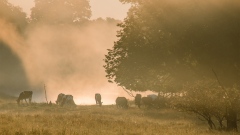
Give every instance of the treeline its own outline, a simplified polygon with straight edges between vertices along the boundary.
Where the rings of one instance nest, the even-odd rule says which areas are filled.
[[[85,23],[95,22],[98,21],[100,22],[105,21],[111,23],[116,23],[121,22],[118,20],[113,19],[115,18],[108,18],[104,19],[100,18],[94,20],[90,20],[91,14],[91,8],[88,0],[78,0],[80,1],[72,0],[54,0],[50,1],[40,0],[35,0],[35,6],[31,9],[31,13],[29,17],[22,10],[20,7],[17,7],[8,2],[8,0],[2,0],[0,3],[0,18],[3,19],[8,22],[11,23],[19,29],[19,30],[23,30],[27,25],[32,24],[40,23],[44,24],[61,25],[81,25]]]

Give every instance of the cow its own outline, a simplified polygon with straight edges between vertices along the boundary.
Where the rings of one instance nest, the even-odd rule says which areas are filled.
[[[73,96],[71,95],[64,95],[62,99],[62,103],[61,101],[60,106],[62,106],[66,105],[75,106],[76,105],[73,99]]]
[[[146,96],[149,97],[153,100],[151,101],[153,101],[159,98],[158,97],[158,96],[154,94],[151,94]]]
[[[141,102],[141,96],[142,98],[141,94],[136,94],[135,99],[135,103],[138,107],[139,108],[140,108]]]
[[[58,105],[60,105],[62,101],[64,96],[66,95],[62,93],[60,93],[57,98],[56,103]]]
[[[153,105],[153,101],[151,97],[142,97],[142,99],[141,99],[144,106],[149,108],[150,107]]]
[[[158,96],[154,94],[150,94],[152,95],[147,95],[147,97],[143,97],[142,100],[143,104],[147,107],[149,108],[152,107],[156,108],[160,108],[160,105],[161,107],[163,103],[162,102],[164,101],[160,100],[159,96]]]
[[[100,107],[102,105],[101,98],[101,94],[97,93],[96,92],[95,97],[96,104],[99,104]]]
[[[21,92],[17,100],[16,100],[19,106],[21,100],[23,100],[24,99],[27,104],[26,98],[27,99],[29,99],[29,105],[31,103],[32,97],[33,92],[31,91],[25,91]]]
[[[126,98],[124,97],[117,97],[116,100],[116,106],[119,108],[128,108],[128,102]]]

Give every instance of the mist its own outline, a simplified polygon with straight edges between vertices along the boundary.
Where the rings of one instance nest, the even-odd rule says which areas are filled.
[[[108,83],[105,77],[105,72],[103,67],[104,63],[104,56],[107,52],[107,49],[111,47],[116,39],[116,32],[118,28],[115,23],[103,24],[105,23],[91,23],[83,27],[78,27],[69,25],[59,26],[39,24],[29,27],[26,32],[24,37],[17,32],[13,25],[3,20],[0,21],[2,31],[0,33],[0,37],[18,58],[22,64],[23,69],[29,85],[29,89],[19,89],[15,92],[10,93],[18,97],[19,91],[30,90],[34,92],[33,97],[33,101],[38,102],[44,102],[46,101],[44,93],[44,84],[46,87],[47,97],[48,101],[55,102],[59,93],[69,94],[73,95],[76,104],[95,104],[94,93],[101,93],[103,100],[103,104],[114,104],[117,96],[126,96],[130,98],[123,90],[123,89],[113,84]],[[1,89],[2,93],[6,92],[6,89]]]

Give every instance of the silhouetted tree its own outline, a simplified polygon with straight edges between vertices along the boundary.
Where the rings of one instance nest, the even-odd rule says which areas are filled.
[[[19,31],[20,32],[22,32],[26,27],[28,23],[27,22],[26,13],[23,12],[21,8],[14,6],[11,4],[6,0],[1,0],[0,3],[0,19],[1,19],[7,22],[8,23],[10,23],[14,25]]]
[[[29,88],[29,83],[22,63],[20,59],[12,49],[8,47],[8,43],[5,41],[5,37],[9,37],[10,40],[14,40],[14,35],[11,30],[6,29],[6,26],[10,26],[14,28],[15,32],[19,34],[19,35],[23,35],[24,31],[28,24],[27,20],[26,15],[19,7],[16,7],[11,4],[6,0],[1,0],[0,3],[0,56],[0,92],[2,93],[14,95],[19,94],[23,89],[25,90]],[[15,42],[17,41],[12,41]]]
[[[32,8],[31,17],[31,21],[33,22],[37,22],[54,24],[79,23],[83,22],[87,20],[91,17],[91,12],[89,2],[88,0],[53,0],[49,1],[43,0],[35,0],[35,7]]]
[[[175,0],[168,1],[160,0],[120,0],[126,3],[133,3],[124,22],[118,25],[122,28],[118,33],[118,41],[115,42],[113,48],[108,50],[108,53],[105,57],[105,68],[109,82],[114,82],[127,89],[137,91],[147,91],[145,90],[172,92],[182,90],[182,86],[187,83],[192,84],[198,80],[211,79],[216,79],[211,70],[213,69],[217,72],[225,87],[232,89],[233,85],[240,82],[240,44],[239,40],[240,34],[240,6],[240,2],[235,0],[233,1],[222,0],[217,2],[213,0],[207,2],[186,0],[179,1]],[[234,112],[236,110],[232,104],[232,97],[230,96],[228,101],[231,101],[228,108]],[[227,129],[237,129],[234,119],[231,125]],[[233,112],[228,114],[232,116]],[[227,118],[228,122],[231,121]]]

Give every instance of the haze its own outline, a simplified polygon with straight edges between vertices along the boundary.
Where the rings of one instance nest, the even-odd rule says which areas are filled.
[[[20,77],[21,79],[16,82],[16,85],[26,81],[31,89],[24,89],[27,87],[9,89],[5,87],[1,87],[1,92],[11,94],[15,96],[19,95],[20,91],[29,90],[34,91],[33,97],[33,101],[38,102],[45,102],[44,89],[44,85],[46,85],[47,95],[48,101],[56,102],[55,101],[59,93],[72,94],[76,103],[79,104],[95,104],[94,93],[101,93],[103,98],[103,104],[114,104],[117,96],[127,96],[130,98],[123,90],[123,89],[107,82],[103,66],[104,64],[104,56],[107,52],[107,49],[111,48],[116,40],[116,36],[118,28],[115,23],[103,24],[105,23],[94,23],[87,25],[83,28],[77,28],[71,25],[62,27],[63,26],[42,25],[40,24],[29,27],[25,33],[24,37],[16,32],[16,28],[4,20],[0,20],[0,39],[8,45],[5,49],[11,52],[4,55],[6,63],[14,63],[13,59],[8,57],[14,57],[15,62],[19,59],[19,68],[6,64],[5,69],[7,73],[17,69],[22,71],[12,74],[12,77]],[[117,1],[110,0],[100,1],[94,0],[90,2],[93,14],[92,18],[105,17],[113,17],[121,20],[126,14],[127,6],[123,6]],[[10,0],[10,2],[23,7],[24,11],[28,12],[33,5],[33,1]],[[7,80],[2,79],[2,83],[8,84]],[[110,12],[113,8],[117,12]]]
[[[91,9],[92,11],[92,15],[91,19],[95,19],[100,17],[103,18],[109,17],[121,20],[125,19],[124,18],[127,14],[127,12],[130,6],[129,4],[123,4],[118,1],[120,0],[90,0]],[[22,8],[24,12],[26,12],[29,16],[31,8],[34,6],[34,0],[7,0],[11,3]]]

